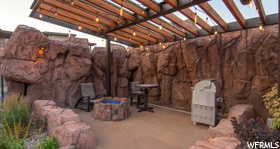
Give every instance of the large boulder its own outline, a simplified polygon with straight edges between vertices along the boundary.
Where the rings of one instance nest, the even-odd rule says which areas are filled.
[[[208,129],[208,133],[210,137],[214,137],[229,136],[233,136],[235,135],[234,130],[234,128],[232,124],[231,120],[226,119],[222,119],[216,127],[210,128]]]
[[[202,140],[196,141],[194,145],[193,145],[188,149],[238,149],[238,148],[241,143],[237,138],[233,137],[216,137],[214,138],[210,138],[207,140]]]
[[[49,40],[43,33],[33,28],[21,25],[20,24],[14,32],[3,50],[3,55],[1,58],[1,65],[0,74],[5,77],[8,81],[9,92],[20,92],[29,96],[31,100],[44,99],[49,98],[54,100],[59,106],[73,106],[79,98],[80,95],[79,90],[79,84],[87,79],[90,73],[91,63],[91,56],[87,40],[83,39],[72,38],[62,41]]]
[[[228,119],[236,119],[238,123],[242,123],[241,124],[250,119],[254,118],[255,116],[254,110],[252,105],[244,104],[239,104],[237,105],[236,105],[230,108],[229,112]]]

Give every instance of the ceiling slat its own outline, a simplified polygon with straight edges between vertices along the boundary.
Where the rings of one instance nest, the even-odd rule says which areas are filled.
[[[189,25],[184,21],[177,17],[177,16],[173,14],[169,14],[164,16],[173,22],[173,23],[190,32],[195,35],[198,35],[197,28],[195,28]]]
[[[156,12],[159,12],[160,10],[160,6],[156,3],[151,0],[137,0],[140,2],[151,9],[152,10]]]
[[[142,28],[144,27],[140,27],[135,25],[128,28],[141,32],[142,32],[149,36],[153,37],[159,40],[164,40],[164,38],[162,37],[163,36],[158,33],[156,33],[152,31],[145,29]]]
[[[199,4],[199,7],[210,17],[218,24],[222,27],[224,31],[227,31],[228,30],[228,26],[227,24],[221,17],[212,7],[211,5],[206,2],[204,3]]]
[[[156,39],[146,35],[147,34],[145,34],[141,32],[140,32],[127,28],[121,30],[129,34],[131,34],[133,35],[133,33],[137,34],[134,36],[139,37],[145,39],[151,42],[157,42],[157,40]]]
[[[120,5],[125,7],[131,11],[132,11],[139,15],[143,17],[147,17],[146,11],[143,10],[143,9],[128,1],[118,0],[112,0],[116,3]],[[153,22],[159,25],[160,25],[169,31],[173,33],[178,35],[179,36],[184,36],[184,33],[183,33],[170,25],[161,20],[157,18],[150,21],[152,21]]]
[[[82,10],[72,6],[69,4],[64,3],[56,0],[44,0],[44,3],[46,3],[56,7],[61,8],[68,11],[72,12],[78,15],[81,15],[88,18],[92,20],[96,20],[94,19],[98,18],[97,16],[88,12],[86,12]],[[111,27],[115,27],[117,25],[112,21],[110,21],[105,18],[101,17],[103,18],[99,18],[100,19],[100,23]]]
[[[138,46],[142,44],[141,43],[133,40],[125,37],[119,34],[115,33],[108,33],[108,35],[112,37],[116,37],[118,41],[118,39],[131,43],[132,43]]]
[[[160,25],[170,31],[182,37],[186,36],[185,35],[185,33],[179,30],[167,23],[166,23],[158,18],[156,18],[152,20],[151,21]]]
[[[174,7],[178,6],[177,5],[177,0],[165,0],[165,2]]]
[[[223,1],[227,7],[233,15],[242,28],[246,28],[246,22],[244,18],[239,10],[235,4],[233,0],[223,0]]]
[[[151,24],[146,22],[143,22],[139,24],[141,25],[152,30],[161,34],[165,36],[166,37],[170,38],[171,39],[175,39],[175,37],[169,33],[163,30],[164,29],[159,29],[159,27],[157,27]]]
[[[149,42],[147,40],[140,38],[134,36],[130,34],[127,34],[127,33],[120,30],[113,33],[115,33],[123,36],[124,37],[125,37],[129,39],[133,39],[133,40],[138,42],[142,44],[143,45],[147,45]]]
[[[266,17],[265,13],[261,0],[254,0],[256,7],[257,10],[260,17],[260,21],[261,20],[263,24],[266,24]]]
[[[212,27],[208,24],[201,18],[191,10],[188,8],[181,10],[180,12],[186,16],[191,20],[194,22],[195,22],[195,16],[197,19],[197,24],[201,27],[206,31],[210,33],[213,33],[213,31]]]
[[[63,16],[59,15],[61,14],[56,15],[52,13],[47,10],[45,10],[40,8],[39,7],[36,11],[41,14],[47,16],[61,20],[65,22],[77,25],[82,27],[85,28],[89,29],[96,32],[99,32],[98,28],[87,24],[85,23],[80,22],[74,19]]]

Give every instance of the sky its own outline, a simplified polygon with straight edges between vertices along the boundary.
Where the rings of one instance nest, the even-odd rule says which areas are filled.
[[[42,21],[29,17],[31,11],[30,7],[33,1],[34,0],[0,0],[0,29],[4,30],[13,31],[18,25],[22,24],[30,26],[42,31],[56,32],[69,33],[77,34],[77,36],[83,38],[88,38],[89,42],[97,43],[97,46],[105,46],[105,40],[94,36],[83,33],[63,27]],[[234,22],[236,21],[229,11],[223,3],[222,0],[210,0],[209,3],[215,10],[219,10],[218,13],[226,22]],[[234,0],[236,4],[240,10],[245,19],[249,18],[258,17],[258,14],[255,7],[248,9],[248,6],[242,6],[239,0]],[[273,14],[278,12],[278,0],[262,0],[266,15],[267,14]],[[198,11],[198,15],[202,17],[202,18],[206,18],[205,13]],[[177,12],[173,14],[175,14],[183,19],[188,19]],[[211,19],[208,23],[211,25],[216,25],[216,23]],[[156,0],[155,1],[161,2],[164,0]],[[193,7],[190,9],[195,10],[195,8]]]

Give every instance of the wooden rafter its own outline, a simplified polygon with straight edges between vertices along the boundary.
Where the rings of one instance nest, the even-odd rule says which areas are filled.
[[[178,6],[177,5],[177,0],[164,0],[165,2],[174,7]]]
[[[246,28],[246,22],[244,18],[239,10],[235,4],[233,0],[223,0],[223,1],[227,7],[233,15],[242,28]]]
[[[42,9],[47,10],[49,12],[54,14],[55,15],[59,15],[74,19],[82,23],[84,23],[92,25],[103,30],[106,30],[107,28],[106,26],[98,24],[97,22],[90,20],[89,20],[86,18],[70,12],[59,8],[55,8],[55,12],[51,11],[54,10],[54,6],[53,8],[52,6],[45,3],[42,3],[39,7]]]
[[[141,8],[138,6],[128,1],[118,0],[112,0],[116,3],[134,12],[140,16],[145,17],[147,17],[146,11]],[[179,36],[185,36],[184,33],[175,28],[169,24],[157,18],[156,18],[152,20],[151,21],[157,24],[162,26],[163,27],[167,30],[173,33],[178,35]]]
[[[76,14],[79,15],[86,17],[89,19],[94,20],[96,20],[96,18],[99,18],[94,14],[89,13],[91,12],[87,12],[83,10],[79,9],[74,6],[71,6],[71,4],[66,4],[66,3],[55,0],[44,0],[43,2],[53,6],[55,11],[56,8],[60,8]],[[102,24],[112,27],[114,27],[118,24],[116,24],[112,21],[108,20],[105,18],[101,17],[100,19],[99,17],[100,23],[101,24]]]
[[[141,38],[140,38],[136,36],[131,35],[133,34],[129,34],[126,32],[120,30],[115,32],[113,32],[121,35],[124,37],[128,38],[129,39],[133,39],[135,41],[139,42],[144,45],[148,44],[150,42],[148,40]]]
[[[149,28],[149,29],[159,33],[170,39],[176,39],[174,38],[176,37],[171,34],[167,32],[162,29],[159,29],[159,27],[157,27],[147,22],[143,22],[139,24],[147,28]]]
[[[39,13],[44,15],[47,16],[61,20],[68,23],[75,24],[84,28],[86,28],[96,32],[99,32],[98,28],[94,26],[84,23],[78,21],[74,19],[70,18],[60,15],[61,14],[56,15],[48,11],[49,10],[43,10],[45,9],[38,8],[36,11]]]
[[[120,13],[120,9],[122,8],[119,8],[103,0],[88,0],[89,2],[102,8],[113,13],[119,15]],[[136,19],[135,16],[132,15],[125,11],[123,13],[123,17],[131,21],[134,21]]]
[[[160,6],[156,3],[151,0],[137,0],[146,6],[148,7],[155,12],[160,12]]]
[[[198,5],[206,14],[210,17],[218,24],[219,24],[220,27],[223,28],[224,31],[227,31],[228,30],[228,26],[227,24],[221,17],[212,7],[211,5],[206,2],[204,3],[202,3]]]
[[[151,21],[158,24],[159,25],[160,25],[166,29],[182,37],[186,36],[185,35],[185,33],[177,29],[173,26],[172,26],[169,24],[163,21],[158,18],[156,18],[152,20]]]
[[[94,14],[96,14],[98,16],[106,18],[106,19],[111,20],[118,24],[124,24],[125,22],[125,20],[121,18],[116,16],[109,12],[105,12],[105,11],[99,8],[91,6],[92,5],[87,5],[86,3],[79,1],[75,1],[75,6],[77,6],[83,9],[93,13]]]
[[[197,20],[197,24],[201,27],[206,31],[210,33],[213,33],[213,31],[212,27],[208,24],[201,18],[190,9],[188,8],[181,10],[180,12],[186,16],[191,20],[194,22],[195,22],[195,16]]]
[[[261,20],[263,24],[266,24],[266,17],[265,13],[261,0],[254,0],[254,2],[256,6],[256,8],[260,17],[260,21]]]
[[[164,40],[164,37],[158,33],[145,29],[142,28],[144,27],[140,27],[135,25],[128,28],[135,30],[136,31],[142,32],[147,35],[157,39],[158,40]]]
[[[173,22],[173,23],[186,30],[195,35],[198,35],[197,28],[195,28],[187,24],[188,23],[184,21],[177,17],[177,16],[173,14],[169,14],[164,16]]]
[[[154,37],[146,36],[148,35],[141,32],[140,32],[127,28],[121,30],[129,34],[132,34],[132,36],[135,32],[135,36],[140,38],[148,40],[148,41],[153,43],[158,41],[156,40],[158,39],[152,38]]]
[[[132,43],[139,46],[140,44],[141,46],[141,43],[126,37],[125,37],[122,35],[115,33],[108,33],[108,35],[114,38],[114,37],[118,39],[117,40],[119,39],[127,42]]]

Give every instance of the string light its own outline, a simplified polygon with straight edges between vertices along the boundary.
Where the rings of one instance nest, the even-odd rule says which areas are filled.
[[[167,47],[164,45],[161,47],[164,49]]]
[[[71,3],[72,7],[75,3],[73,0]]]
[[[215,30],[214,35],[217,35],[219,33],[216,31]]]
[[[186,37],[184,37],[183,40],[186,41]]]
[[[120,16],[123,16],[124,11],[123,8],[124,7],[121,7],[120,12]]]
[[[143,45],[140,45],[140,48],[143,49]]]
[[[133,32],[133,36],[136,36],[136,32]]]
[[[101,21],[100,20],[98,17],[94,20],[97,22]]]
[[[39,18],[43,18],[43,15],[41,14],[39,14]]]
[[[117,39],[118,38],[114,37],[114,41],[117,41]]]
[[[77,29],[82,30],[82,27],[80,26],[77,27],[79,28]]]
[[[254,6],[253,0],[250,0],[250,3],[248,4],[249,8],[253,8]]]
[[[162,44],[160,41],[159,45],[161,46]]]
[[[159,29],[162,30],[162,26],[159,26]]]
[[[195,12],[194,23],[197,24],[197,8],[195,6]]]
[[[56,12],[53,14],[56,16],[59,14]]]
[[[264,29],[263,25],[260,25],[259,28],[259,30],[264,31]]]

